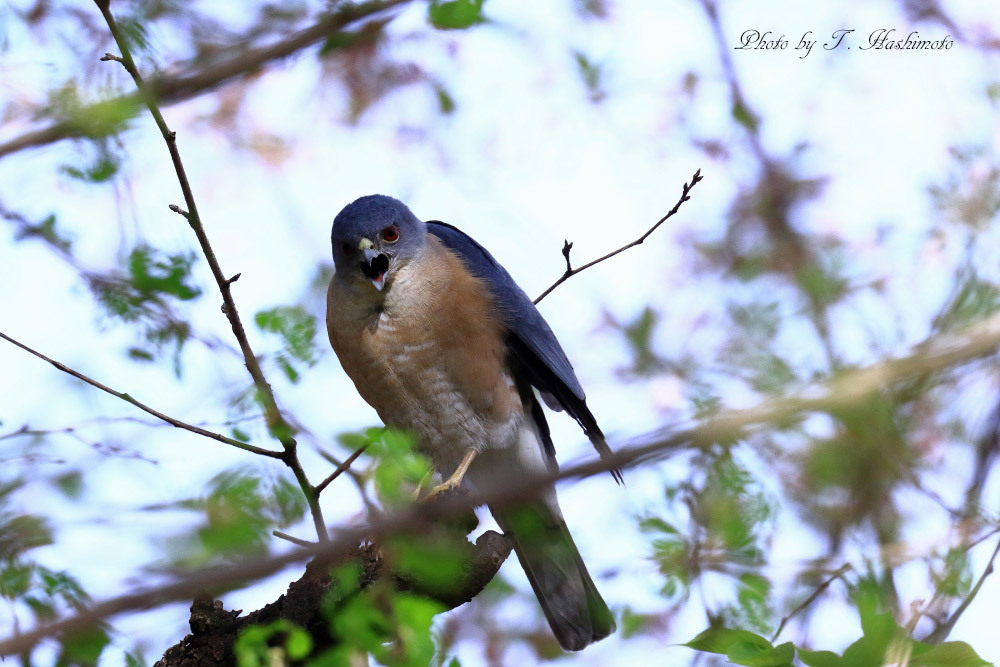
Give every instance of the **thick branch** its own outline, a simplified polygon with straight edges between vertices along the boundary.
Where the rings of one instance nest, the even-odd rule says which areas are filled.
[[[566,263],[566,268],[562,276],[551,285],[539,296],[533,301],[536,305],[558,286],[573,276],[622,252],[642,243],[661,225],[668,219],[676,214],[682,204],[690,199],[689,192],[699,182],[703,179],[699,169],[694,174],[690,183],[683,183],[681,196],[672,209],[669,211],[641,236],[635,240],[603,256],[574,269],[570,262],[570,253],[573,244],[566,241],[562,250]]]
[[[0,337],[19,348],[52,365],[56,368],[126,402],[131,404],[149,414],[175,427],[183,429],[255,454],[279,459],[283,457],[283,453],[260,448],[176,419],[142,403],[132,397],[127,393],[117,391],[55,360],[48,357],[0,331]]]
[[[270,45],[253,49],[199,69],[173,76],[154,79],[149,84],[149,93],[161,104],[168,105],[188,99],[236,78],[257,71],[269,62],[285,58],[321,41],[351,25],[384,11],[404,4],[410,0],[382,0],[346,5],[319,20],[313,25],[291,35],[286,39]],[[41,129],[29,132],[0,144],[0,157],[28,148],[46,145],[68,138],[80,137],[82,133],[79,125],[70,121],[62,121]],[[141,101],[140,95],[124,95],[110,102],[116,106],[127,106],[129,101]]]
[[[173,209],[187,219],[196,236],[223,297],[223,308],[242,352],[246,366],[254,382],[259,398],[263,405],[269,430],[281,443],[284,449],[282,459],[292,471],[308,503],[320,542],[328,541],[328,536],[317,494],[307,478],[296,453],[296,442],[292,436],[293,430],[281,414],[272,391],[251,348],[232,296],[231,287],[237,276],[228,279],[222,270],[203,226],[184,166],[176,144],[176,133],[170,130],[156,103],[154,94],[147,86],[132,57],[128,44],[110,11],[110,0],[95,0],[121,52],[121,58],[108,53],[103,59],[120,62],[132,77],[141,97],[148,108],[167,146],[188,210]]]
[[[460,515],[479,505],[504,506],[530,496],[560,480],[587,477],[656,460],[680,448],[703,448],[719,442],[731,442],[747,436],[752,428],[767,424],[787,424],[806,413],[840,411],[863,405],[875,395],[913,377],[937,373],[995,352],[1000,345],[1000,314],[960,331],[932,338],[917,346],[911,355],[843,373],[829,383],[805,388],[799,395],[767,401],[752,409],[724,411],[692,428],[673,433],[653,432],[603,459],[593,459],[563,468],[554,474],[496,478],[496,485],[476,494],[457,497],[446,496],[433,503],[419,503],[363,526],[344,529],[330,542],[279,556],[223,567],[211,568],[158,588],[151,588],[100,603],[76,616],[51,623],[0,642],[0,655],[15,655],[29,649],[43,638],[88,627],[100,620],[129,610],[151,608],[171,601],[193,597],[198,592],[211,586],[219,591],[268,576],[293,563],[320,556],[325,563],[346,556],[363,540],[380,540],[393,535],[411,533],[441,519]]]
[[[238,633],[247,626],[267,623],[280,619],[289,620],[308,630],[313,640],[313,655],[319,654],[337,644],[338,639],[330,634],[328,593],[333,582],[330,576],[330,567],[309,566],[304,576],[290,585],[285,595],[255,612],[239,617],[240,612],[226,611],[219,602],[206,596],[197,598],[191,608],[191,634],[166,651],[156,667],[207,664],[234,664],[232,649]],[[440,602],[448,610],[461,605],[478,595],[494,576],[513,548],[511,540],[493,531],[486,531],[473,545],[462,538],[465,565],[453,584],[446,589],[409,576],[394,574],[377,546],[370,544],[361,547],[341,562],[353,562],[359,566],[360,575],[355,595],[369,589],[378,582],[390,580],[396,589],[412,591]]]

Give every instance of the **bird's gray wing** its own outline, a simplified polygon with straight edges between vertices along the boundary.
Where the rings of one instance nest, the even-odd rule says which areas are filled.
[[[539,389],[551,407],[564,409],[578,422],[601,456],[609,456],[611,452],[593,415],[587,406],[585,394],[566,355],[551,329],[532,301],[488,251],[470,237],[455,227],[439,221],[427,221],[427,230],[459,257],[469,272],[485,282],[490,290],[502,321],[507,330],[507,350],[526,380]],[[532,415],[542,430],[546,448],[554,455],[554,450],[540,406],[532,405]],[[617,469],[611,471],[616,480],[621,481],[621,471]]]

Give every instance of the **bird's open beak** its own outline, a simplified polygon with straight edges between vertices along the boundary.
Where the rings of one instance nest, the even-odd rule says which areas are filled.
[[[362,273],[370,280],[377,290],[382,291],[385,281],[385,275],[388,269],[389,263],[388,257],[384,254],[379,252],[374,248],[374,244],[368,238],[362,238],[359,244],[359,249],[362,255],[362,259],[360,265]]]

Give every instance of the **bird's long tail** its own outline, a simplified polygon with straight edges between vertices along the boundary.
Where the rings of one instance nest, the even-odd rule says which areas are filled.
[[[616,628],[613,617],[590,576],[563,519],[552,492],[546,499],[539,499],[513,506],[491,509],[499,525],[514,541],[515,551],[556,638],[563,650],[576,651],[611,634]]]

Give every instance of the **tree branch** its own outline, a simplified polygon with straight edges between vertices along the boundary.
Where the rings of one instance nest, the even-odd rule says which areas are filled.
[[[221,603],[206,595],[199,596],[192,605],[190,620],[192,633],[166,651],[156,667],[186,666],[200,664],[235,664],[233,645],[241,630],[251,625],[268,623],[280,619],[289,620],[308,630],[313,641],[313,655],[319,654],[338,644],[341,638],[331,634],[328,616],[332,605],[342,604],[348,599],[371,589],[381,582],[390,582],[396,590],[414,592],[439,602],[447,609],[453,609],[476,597],[493,578],[512,550],[512,540],[496,532],[488,530],[472,544],[459,535],[455,555],[461,555],[463,565],[450,584],[446,586],[392,571],[392,565],[377,546],[370,544],[359,547],[340,562],[356,564],[360,575],[351,592],[342,592],[346,582],[337,582],[330,576],[331,566],[310,565],[302,577],[290,585],[282,597],[259,610],[243,616],[237,611],[226,611]],[[338,590],[339,599],[330,597],[331,589]]]
[[[806,608],[822,595],[822,594],[832,583],[852,569],[851,563],[846,563],[839,568],[827,579],[823,582],[800,604],[787,615],[782,618],[777,629],[771,639],[771,643],[775,642],[788,622],[796,615]]]
[[[367,449],[368,445],[366,444],[358,448],[342,463],[322,482],[315,487],[315,491],[318,496],[332,481],[350,468],[354,461]]]
[[[317,494],[307,478],[296,453],[296,442],[292,436],[293,430],[281,414],[273,393],[251,348],[232,296],[232,281],[223,272],[203,226],[176,142],[176,133],[170,130],[156,102],[153,92],[149,90],[133,59],[127,41],[121,32],[110,10],[110,0],[95,0],[121,52],[121,57],[107,54],[102,59],[120,62],[134,80],[140,96],[149,110],[167,146],[188,211],[175,210],[183,215],[193,229],[223,298],[223,308],[242,352],[246,367],[252,378],[259,398],[263,405],[269,430],[284,448],[284,455],[279,457],[292,471],[307,501],[319,539],[322,543],[329,540]]]
[[[319,20],[313,25],[291,35],[287,38],[274,44],[253,49],[203,68],[173,76],[156,79],[150,82],[148,90],[159,103],[167,105],[185,100],[212,89],[235,78],[257,71],[269,62],[282,59],[323,40],[353,24],[406,3],[411,0],[379,0],[354,4],[348,4]],[[84,136],[77,122],[61,121],[44,128],[28,132],[0,145],[0,158],[24,149],[46,145],[65,139]],[[141,100],[141,95],[124,95],[101,104],[124,105]]]
[[[946,621],[940,625],[922,641],[932,643],[938,643],[942,642],[946,639],[961,616],[967,609],[978,594],[985,580],[994,571],[994,562],[1000,552],[1000,542],[998,542],[983,572],[974,586],[959,606]]]
[[[462,514],[479,505],[504,506],[530,496],[560,480],[577,479],[656,460],[680,448],[703,448],[719,442],[731,442],[746,437],[753,427],[768,424],[787,424],[805,413],[840,411],[862,405],[876,394],[913,377],[937,373],[994,352],[1000,345],[1000,314],[953,333],[933,337],[916,346],[912,354],[843,373],[827,383],[804,388],[799,395],[766,401],[754,408],[721,412],[693,427],[672,433],[657,431],[637,439],[606,458],[596,458],[565,467],[556,473],[495,479],[495,485],[474,494],[447,495],[431,503],[416,503],[396,513],[356,528],[343,528],[332,541],[273,557],[206,569],[181,580],[98,603],[76,616],[46,624],[0,642],[0,655],[15,655],[29,649],[46,637],[87,628],[100,620],[130,610],[145,609],[192,596],[204,589],[222,590],[267,576],[293,563],[319,557],[325,564],[346,555],[362,540],[379,540],[392,535],[417,531],[431,523]]]
[[[159,419],[175,427],[183,429],[255,454],[279,459],[283,458],[283,453],[260,448],[176,419],[142,403],[132,397],[127,393],[117,391],[37,351],[0,331],[0,337],[19,348],[52,365],[56,368],[130,404]]]
[[[656,222],[653,226],[637,239],[613,251],[578,268],[572,268],[570,260],[570,254],[573,244],[566,240],[562,252],[566,262],[566,268],[563,274],[539,296],[533,301],[536,305],[556,288],[571,277],[628,249],[641,244],[661,225],[668,219],[676,214],[682,204],[690,199],[689,192],[699,182],[703,179],[699,168],[693,176],[690,183],[683,184],[681,197],[670,211]]]

